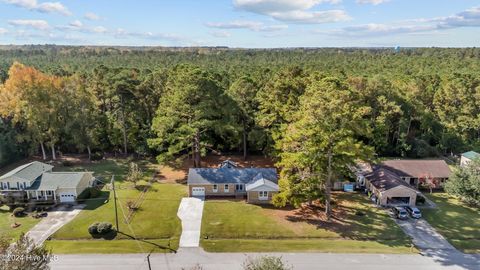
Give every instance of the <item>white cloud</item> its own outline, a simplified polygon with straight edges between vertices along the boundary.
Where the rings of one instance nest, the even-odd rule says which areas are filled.
[[[105,33],[109,30],[108,29],[102,26],[97,26],[93,28],[92,31],[96,33]]]
[[[339,4],[342,0],[234,0],[234,6],[238,9],[259,14],[268,16],[280,21],[309,24],[316,24],[334,22],[350,20],[350,18],[344,10],[336,9],[313,11],[311,9],[320,4]]]
[[[367,4],[378,5],[389,1],[391,0],[356,0],[356,3],[361,4]]]
[[[210,34],[215,37],[220,38],[226,38],[231,36],[231,33],[230,33],[226,31],[213,31],[215,32],[211,32]]]
[[[62,3],[58,2],[48,2],[38,3],[37,0],[2,0],[6,3],[14,5],[20,7],[44,13],[56,13],[67,16],[73,15],[72,14]]]
[[[480,7],[474,7],[453,15],[445,17],[428,18],[424,18],[393,23],[389,24],[373,24],[375,23],[351,26],[336,30],[328,31],[315,31],[316,33],[329,34],[344,36],[352,36],[356,37],[361,36],[373,36],[399,34],[415,34],[425,32],[437,31],[465,27],[480,27]]]
[[[86,18],[86,19],[94,21],[102,19],[100,17],[100,16],[92,12],[87,12],[86,14],[85,12],[84,18]]]
[[[4,28],[0,28],[0,35],[2,35],[8,33],[8,30]]]
[[[69,24],[69,25],[73,27],[79,28],[83,26],[83,23],[81,21],[77,20],[73,21]]]
[[[226,29],[248,29],[257,32],[270,32],[283,30],[288,28],[288,26],[286,25],[265,25],[265,24],[261,22],[251,21],[246,21],[236,20],[238,21],[227,22],[207,23],[206,26],[211,28]]]
[[[44,20],[9,20],[8,23],[13,26],[17,26],[30,27],[39,30],[48,30],[50,27],[48,23]]]

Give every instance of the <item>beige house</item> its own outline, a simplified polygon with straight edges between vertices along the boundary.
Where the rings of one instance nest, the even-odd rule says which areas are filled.
[[[418,191],[400,178],[397,174],[383,167],[379,166],[373,168],[371,172],[365,175],[365,187],[372,192],[375,200],[378,205],[385,206],[401,206],[406,205],[415,206]]]
[[[190,168],[188,175],[188,180],[189,196],[196,197],[225,197],[246,198],[247,202],[257,204],[270,203],[273,195],[279,191],[277,173],[275,168],[240,168],[233,162],[227,160],[220,165],[219,168]]]
[[[52,172],[53,166],[35,161],[30,163],[20,166],[0,177],[0,194],[7,199],[12,199],[17,202],[50,203],[68,203],[75,202],[77,198],[84,190],[93,185],[95,179],[92,172]]]

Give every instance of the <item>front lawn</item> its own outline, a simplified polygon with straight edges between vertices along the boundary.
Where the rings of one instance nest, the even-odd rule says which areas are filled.
[[[423,214],[424,218],[441,234],[453,245],[457,248],[467,253],[480,253],[480,210],[468,207],[455,198],[445,193],[435,193],[433,194],[426,194],[429,198],[437,204],[437,209],[424,209]]]
[[[87,200],[85,209],[72,221],[64,226],[52,236],[50,241],[45,242],[47,246],[52,248],[54,253],[107,253],[142,252],[141,245],[153,249],[155,245],[132,240],[132,237],[159,244],[166,247],[177,248],[181,230],[181,224],[176,214],[182,197],[186,196],[186,187],[179,184],[168,184],[154,183],[146,194],[141,206],[133,215],[127,224],[126,219],[129,215],[127,201],[136,201],[139,197],[142,189],[134,189],[132,184],[123,181],[128,171],[128,160],[116,159],[108,159],[97,162],[87,163],[77,166],[56,168],[60,171],[64,170],[79,171],[93,171],[95,176],[99,176],[105,180],[109,181],[112,174],[115,174],[115,178],[117,194],[117,201],[120,231],[114,240],[95,240],[88,232],[88,227],[95,222],[111,222],[115,227],[115,218],[113,194],[107,186],[102,190],[102,194],[99,198]],[[155,170],[159,168],[156,164],[145,161],[136,161],[144,172],[144,178],[140,185],[151,179]],[[156,248],[154,252],[163,252],[169,249]],[[68,248],[75,245],[73,250]]]
[[[11,212],[8,210],[9,208],[5,206],[0,207],[0,236],[5,236],[9,238],[12,242],[19,238],[21,233],[25,233],[37,224],[42,219],[35,219],[29,216],[21,217],[13,217]],[[16,228],[12,228],[11,225],[15,222],[22,224]]]
[[[288,209],[279,209],[248,204],[242,201],[211,200],[206,202],[202,223],[202,245],[207,251],[224,252],[237,252],[302,251],[356,252],[407,253],[411,251],[409,239],[388,215],[385,211],[375,208],[363,195],[354,193],[334,193],[336,203],[335,216],[330,222],[323,219],[322,209],[306,208],[302,210]]]

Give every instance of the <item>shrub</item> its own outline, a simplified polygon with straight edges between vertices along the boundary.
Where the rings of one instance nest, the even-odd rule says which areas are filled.
[[[20,217],[25,215],[25,209],[21,207],[18,207],[13,210],[13,215],[16,217]]]
[[[99,152],[94,152],[91,156],[91,160],[94,161],[102,160],[104,156],[103,153]]]
[[[98,233],[98,229],[99,223],[97,222],[95,223],[94,223],[88,227],[88,232],[92,235],[97,235]]]
[[[290,270],[293,268],[283,263],[281,257],[269,256],[263,256],[256,259],[249,258],[244,262],[243,267],[244,270]]]
[[[358,211],[358,209],[355,213],[356,216],[365,216],[365,213],[361,211]]]
[[[417,196],[416,202],[418,203],[416,204],[421,204],[421,205],[425,204],[426,200],[425,197],[421,196]]]
[[[113,227],[111,223],[105,222],[103,222],[98,224],[97,229],[98,234],[103,235],[110,233],[112,231],[112,227]]]
[[[67,160],[66,160],[62,162],[62,165],[65,167],[69,167],[73,165],[73,163],[71,161]]]
[[[129,210],[133,211],[138,210],[138,209],[134,201],[130,200],[126,202],[126,205]]]

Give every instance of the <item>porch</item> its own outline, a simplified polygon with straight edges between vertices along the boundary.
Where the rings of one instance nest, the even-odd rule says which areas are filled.
[[[27,193],[27,199],[28,199],[35,202],[45,202],[47,201],[56,202],[56,191],[54,190],[28,190]]]

